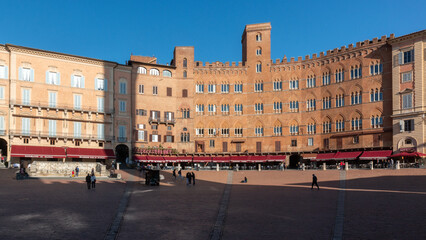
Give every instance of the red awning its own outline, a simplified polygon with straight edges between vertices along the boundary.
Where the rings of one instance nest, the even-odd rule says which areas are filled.
[[[221,163],[225,162],[227,162],[225,163],[230,162],[230,156],[225,156],[227,157],[212,157],[212,161],[214,162]]]
[[[334,155],[334,160],[338,161],[349,160],[355,160],[360,154],[361,156],[362,151],[356,151],[354,152],[337,152],[335,156]]]
[[[262,162],[266,162],[267,158],[267,156],[250,156],[249,158],[250,162],[258,163]]]
[[[285,161],[286,157],[285,155],[267,155],[267,161],[270,162],[281,162]]]
[[[177,156],[177,161],[180,162],[191,162],[192,160],[192,156]]]
[[[361,160],[386,160],[392,154],[392,150],[383,150],[379,151],[364,151],[362,155],[358,158]]]
[[[158,163],[164,162],[164,157],[160,156],[147,156],[147,159],[149,162]]]
[[[11,157],[17,157],[38,158],[66,158],[65,149],[61,147],[52,147],[30,146],[26,146],[12,145],[11,150]]]
[[[308,159],[312,161],[315,161],[317,157],[318,154],[314,153],[305,153],[307,154],[302,154],[303,159]]]
[[[421,153],[417,152],[400,152],[402,153],[398,153],[390,156],[391,158],[408,157],[426,157],[426,154]]]
[[[67,157],[70,158],[80,158],[99,159],[113,159],[115,158],[114,151],[111,149],[101,149],[81,148],[67,148]]]
[[[249,162],[249,156],[231,156],[230,159],[231,157],[231,162],[240,163]]]
[[[336,154],[337,153],[319,153],[316,157],[315,161],[322,161],[333,160],[333,159]],[[312,161],[314,161],[313,159]]]
[[[142,162],[146,162],[147,160],[147,156],[135,155],[133,157],[134,160]]]
[[[176,156],[164,156],[164,159],[166,163],[173,163],[178,161]]]
[[[212,160],[213,159],[209,156],[194,156],[193,161],[194,162],[211,162]]]

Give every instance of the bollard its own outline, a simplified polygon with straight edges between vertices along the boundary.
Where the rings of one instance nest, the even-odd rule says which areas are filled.
[[[216,171],[219,171],[219,164],[217,162],[216,167]]]
[[[399,170],[400,168],[400,163],[399,159],[396,163],[396,169]]]
[[[345,170],[348,171],[349,169],[349,167],[348,162],[345,162]]]
[[[305,167],[305,163],[303,163],[302,166],[302,171],[305,171],[306,165]]]
[[[261,164],[259,162],[258,167],[258,171],[261,171]]]
[[[324,161],[323,165],[322,170],[326,170],[326,163]]]
[[[370,161],[370,170],[373,170],[373,161]]]
[[[236,164],[236,171],[239,171],[239,166],[240,165]]]
[[[117,165],[117,170],[120,170],[120,164],[122,163],[118,162]]]

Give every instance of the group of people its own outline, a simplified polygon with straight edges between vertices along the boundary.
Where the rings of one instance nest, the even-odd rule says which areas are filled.
[[[94,172],[92,171],[91,175],[88,173],[85,179],[85,180],[87,184],[87,188],[89,189],[93,188],[94,190],[96,187],[96,178]]]
[[[187,186],[192,184],[193,185],[195,185],[195,176],[194,172],[187,172],[186,177],[186,182]],[[180,168],[178,172],[179,178],[179,180],[183,180],[182,173],[181,169]],[[177,176],[176,175],[176,169],[174,169],[172,174],[173,174],[174,179],[176,180]]]

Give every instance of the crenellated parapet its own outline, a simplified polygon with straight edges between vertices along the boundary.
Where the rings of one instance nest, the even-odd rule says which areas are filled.
[[[196,61],[195,63],[194,61],[194,74],[217,74],[238,75],[243,75],[247,74],[247,68],[241,61],[239,62],[227,62],[223,63],[218,61],[212,63],[208,62],[204,63],[200,61]]]
[[[275,62],[271,61],[272,65],[272,69],[290,65],[300,65],[303,69],[307,66],[319,66],[343,60],[360,56],[366,55],[374,51],[381,46],[387,43],[387,41],[395,38],[394,34],[390,34],[389,38],[385,35],[380,38],[375,38],[371,40],[367,40],[360,42],[355,43],[355,46],[352,44],[331,50],[327,50],[326,52],[320,52],[318,56],[317,52],[311,55],[313,56],[307,55],[303,58],[300,55],[296,60],[293,56],[289,59],[285,56],[281,59],[276,59]]]

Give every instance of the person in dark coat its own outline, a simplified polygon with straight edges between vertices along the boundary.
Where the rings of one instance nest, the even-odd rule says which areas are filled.
[[[91,175],[90,177],[89,172],[86,177],[86,181],[88,189],[92,188],[91,187]]]
[[[174,169],[173,172],[173,176],[176,181],[176,169]]]
[[[313,177],[311,190],[312,190],[314,185],[316,185],[318,190],[319,190],[319,187],[317,182],[317,178],[315,174],[313,174]]]
[[[190,185],[191,183],[191,177],[192,177],[190,172],[187,172],[186,177],[187,181],[187,185]]]
[[[96,188],[96,178],[94,174],[92,174],[91,179],[91,186],[93,189]]]
[[[195,176],[194,172],[191,173],[192,181],[193,185],[195,185]]]
[[[182,176],[181,169],[179,169],[178,173],[180,180],[182,180]]]

